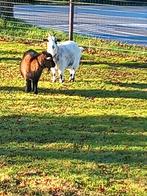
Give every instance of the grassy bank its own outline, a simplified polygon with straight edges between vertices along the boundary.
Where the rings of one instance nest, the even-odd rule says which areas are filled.
[[[28,44],[32,43],[36,44],[42,44],[43,40],[48,37],[48,33],[53,34],[61,40],[68,40],[68,34],[64,33],[60,31],[56,31],[52,29],[43,28],[39,28],[25,23],[21,20],[15,20],[17,19],[11,20],[5,20],[2,18],[0,18],[0,30],[1,28],[0,35],[0,40],[3,41],[13,41],[21,43],[22,42]],[[128,53],[137,55],[137,56],[142,54],[147,57],[147,50],[146,48],[141,46],[124,44],[116,41],[105,40],[101,39],[90,38],[86,36],[82,36],[75,34],[74,35],[74,40],[79,43],[83,47],[88,49],[89,53],[98,53],[102,51],[106,52],[110,51],[111,52],[112,51],[116,53],[122,54],[122,52],[124,53]]]
[[[66,70],[65,75],[65,83],[61,84],[57,83],[51,83],[51,74],[45,70],[39,83],[39,93],[37,96],[31,93],[26,94],[24,91],[24,82],[19,72],[19,64],[24,51],[31,48],[40,51],[46,49],[46,44],[40,42],[19,40],[15,41],[0,40],[0,46],[0,141],[0,195],[66,195],[97,195],[124,195],[128,196],[137,195],[145,195],[146,191],[146,178],[147,172],[146,168],[147,110],[147,60],[146,49],[134,46],[122,45],[118,43],[112,42],[107,43],[102,40],[86,40],[80,37],[75,37],[77,41],[80,45],[89,45],[83,53],[81,64],[76,76],[76,83],[68,83],[69,74]],[[112,48],[112,50],[104,50],[99,48],[106,45]],[[117,49],[127,49],[127,52],[123,52]],[[131,52],[136,49],[138,52]]]

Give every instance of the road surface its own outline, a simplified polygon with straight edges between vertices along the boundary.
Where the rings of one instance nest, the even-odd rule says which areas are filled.
[[[107,39],[116,40],[123,42],[134,44],[143,45],[147,46],[147,6],[126,6],[96,5],[94,6],[75,6],[74,23],[74,32],[95,37]],[[16,5],[14,8],[14,14],[15,18],[24,19],[26,22],[40,27],[51,28],[68,32],[68,16],[69,8],[68,6],[36,5]]]

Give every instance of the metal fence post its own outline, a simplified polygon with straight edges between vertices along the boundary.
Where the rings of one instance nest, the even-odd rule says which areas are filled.
[[[73,0],[69,0],[69,40],[73,40],[73,28],[74,14],[74,5]]]

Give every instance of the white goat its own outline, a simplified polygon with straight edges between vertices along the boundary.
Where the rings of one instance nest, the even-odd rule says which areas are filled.
[[[57,43],[57,41],[56,37],[49,35],[47,45],[47,52],[51,54],[56,65],[56,67],[51,69],[53,76],[53,77],[52,81],[55,82],[56,80],[56,70],[58,71],[59,77],[59,82],[64,82],[64,70],[67,69],[69,70],[70,74],[70,81],[74,81],[75,79],[75,73],[77,69],[79,66],[81,55],[81,53],[83,49],[82,47],[78,47],[77,43],[76,43],[73,41],[66,41],[61,43]]]

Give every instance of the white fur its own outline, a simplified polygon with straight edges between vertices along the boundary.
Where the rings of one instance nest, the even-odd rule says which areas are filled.
[[[59,77],[59,81],[62,82],[64,81],[64,73],[65,69],[69,69],[70,75],[70,81],[74,81],[75,77],[75,73],[79,66],[81,55],[81,53],[83,49],[82,47],[78,47],[77,43],[73,41],[66,41],[61,43],[57,43],[56,39],[54,36],[50,36],[49,34],[47,45],[47,52],[49,52],[53,57],[53,59],[56,65],[56,67],[51,69],[53,76],[53,82],[57,81],[56,80],[56,71],[58,71]]]

